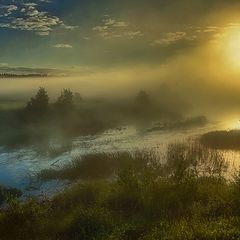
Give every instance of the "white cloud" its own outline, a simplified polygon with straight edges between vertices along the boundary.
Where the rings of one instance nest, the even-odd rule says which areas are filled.
[[[154,45],[168,45],[173,44],[179,41],[184,40],[192,41],[196,39],[198,37],[194,35],[189,35],[185,32],[177,31],[179,32],[170,32],[165,34],[162,38],[156,40],[151,44]]]
[[[128,25],[126,22],[122,21],[118,21],[114,19],[110,18],[105,18],[107,19],[103,19],[102,22],[103,22],[105,26],[120,27],[127,27]]]
[[[6,5],[8,6],[3,5],[1,6],[0,7],[0,17],[6,17],[10,16],[13,12],[18,10],[18,7],[14,5]]]
[[[54,45],[55,48],[63,48],[72,49],[73,47],[73,46],[69,44],[65,44],[62,43]]]
[[[144,34],[140,31],[127,31],[125,34],[125,36],[129,38],[130,39],[135,39],[133,38],[144,36]]]
[[[40,31],[42,32],[36,32],[37,35],[42,36],[47,36],[51,33],[49,31],[43,32],[45,31]]]
[[[141,31],[131,28],[127,22],[123,21],[119,21],[115,19],[110,18],[108,15],[106,15],[101,24],[97,26],[95,26],[92,30],[94,31],[100,36],[105,39],[123,38],[128,39],[133,39],[138,37],[142,37],[144,35]]]
[[[53,1],[49,0],[38,0],[41,2],[51,3]]]
[[[191,40],[191,36],[192,34],[192,40],[196,39],[197,38],[201,38],[207,40],[208,40],[213,43],[215,43],[224,36],[225,33],[230,31],[240,31],[240,23],[238,22],[234,22],[236,23],[229,23],[225,25],[214,25],[196,26],[191,26],[190,29],[191,31],[189,35],[191,35],[186,38],[188,41],[188,39]],[[196,38],[193,39],[193,36],[194,37]],[[193,35],[195,34],[196,36]]]
[[[49,35],[51,31],[55,29],[60,27],[67,30],[74,30],[77,26],[69,26],[64,23],[59,17],[52,15],[45,11],[40,10],[38,4],[33,2],[27,2],[16,5],[0,5],[0,28],[5,28],[21,30],[26,31],[32,31],[41,36],[45,36]],[[39,2],[44,2],[49,3],[52,1],[44,0],[39,0]]]

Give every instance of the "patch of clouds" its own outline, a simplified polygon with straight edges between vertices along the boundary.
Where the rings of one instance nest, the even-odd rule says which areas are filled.
[[[59,48],[72,49],[73,47],[73,46],[69,44],[65,44],[61,43],[59,44],[55,44],[54,46],[55,48]]]
[[[38,36],[48,36],[54,29],[58,28],[62,28],[68,30],[73,30],[77,28],[77,26],[72,26],[66,25],[62,19],[47,12],[40,9],[39,3],[52,3],[48,0],[39,0],[36,2],[23,2],[13,5],[0,5],[0,28],[6,28],[19,30],[26,31],[31,31],[35,32]]]
[[[161,45],[172,45],[177,43],[180,41],[189,41],[189,42],[197,40],[208,40],[212,42],[213,42],[220,38],[224,35],[225,32],[233,30],[239,30],[240,32],[240,23],[228,23],[230,24],[220,25],[216,25],[194,26],[189,26],[183,31],[168,32],[161,35],[162,36],[155,40],[151,43],[152,46]]]
[[[39,31],[41,32],[36,32],[37,35],[42,36],[47,36],[51,33],[48,31]]]
[[[131,27],[129,23],[111,18],[107,15],[105,15],[105,17],[98,26],[95,26],[92,30],[94,31],[100,36],[105,39],[114,39],[118,38],[129,39],[133,39],[138,38],[144,36],[144,35],[140,30],[134,29]]]
[[[1,6],[0,7],[0,17],[7,17],[9,16],[14,12],[18,10],[18,7],[14,5],[3,5]]]
[[[211,26],[194,26],[190,28],[195,29],[196,32],[203,33],[212,33],[210,32],[214,33],[226,30],[235,29],[240,29],[240,23],[238,22],[234,23],[230,23],[223,25],[213,26],[209,25]]]
[[[230,23],[224,28],[233,29],[240,29],[240,23]]]
[[[40,2],[51,3],[53,1],[49,0],[37,0]]]
[[[194,26],[190,27],[190,30],[196,34],[197,38],[200,38],[208,40],[213,43],[215,43],[219,41],[228,33],[239,31],[240,33],[240,23],[236,22],[237,23],[230,23],[222,25],[215,26],[211,25],[207,26]]]
[[[201,33],[213,33],[218,31],[222,29],[223,29],[223,27],[217,26],[213,26],[209,25],[211,26],[191,26],[190,29],[198,34]]]
[[[164,35],[162,38],[156,40],[151,44],[154,45],[169,45],[174,44],[182,40],[192,41],[196,39],[198,37],[195,35],[189,35],[185,32],[178,31],[176,32],[169,32],[165,34]]]
[[[202,31],[206,33],[211,32],[215,32],[219,30],[219,27],[213,26],[209,26],[204,29]]]
[[[80,27],[78,26],[74,26],[66,25],[63,23],[62,22],[62,27],[63,27],[67,30],[74,30]]]

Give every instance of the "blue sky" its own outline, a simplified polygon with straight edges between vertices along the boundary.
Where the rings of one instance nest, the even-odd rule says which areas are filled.
[[[36,68],[62,68],[67,69],[94,66],[102,67],[144,64],[160,64],[177,55],[192,50],[207,41],[213,41],[221,30],[233,24],[240,24],[235,14],[227,14],[233,11],[237,12],[240,8],[239,1],[233,0],[226,1],[222,0],[185,0],[181,1],[175,0],[135,0],[129,1],[121,0],[0,0],[0,66],[20,66]],[[224,18],[222,17],[224,11]]]

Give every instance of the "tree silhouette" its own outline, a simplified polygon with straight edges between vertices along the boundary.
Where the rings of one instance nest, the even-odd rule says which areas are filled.
[[[74,103],[76,104],[80,104],[83,100],[80,93],[79,92],[75,92],[77,93],[74,93]]]
[[[153,113],[152,103],[150,97],[146,91],[140,91],[135,98],[135,103],[134,101],[133,109],[135,117],[139,120],[141,119],[144,120],[151,117]]]
[[[145,91],[140,91],[137,96],[135,100],[136,101],[136,105],[140,107],[143,106],[141,107],[149,106],[150,102],[150,98],[147,92]]]
[[[42,115],[47,113],[49,109],[49,99],[46,89],[42,87],[40,87],[35,96],[34,98],[33,96],[27,104],[26,108],[27,112],[28,112],[35,115]]]
[[[58,111],[63,111],[63,112],[71,110],[74,106],[74,96],[73,92],[69,89],[63,89],[60,96],[58,98],[55,104],[56,107]]]

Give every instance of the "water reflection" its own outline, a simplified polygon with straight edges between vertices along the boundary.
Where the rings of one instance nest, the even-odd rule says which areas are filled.
[[[0,151],[0,184],[11,187],[15,187],[21,189],[25,195],[40,195],[45,194],[50,195],[63,189],[69,182],[57,181],[53,181],[43,182],[38,179],[37,175],[41,170],[51,168],[58,169],[70,163],[73,158],[80,155],[97,152],[108,152],[133,151],[142,149],[149,150],[154,150],[162,153],[166,147],[168,143],[175,141],[182,141],[188,138],[195,138],[204,133],[222,128],[223,124],[212,123],[200,128],[195,128],[176,131],[157,131],[149,132],[145,130],[140,130],[132,126],[128,126],[107,131],[100,135],[75,138],[71,144],[71,148],[63,148],[64,151],[59,151],[61,148],[58,141],[53,140],[51,144],[56,154],[40,154],[33,148],[25,148],[13,151],[7,151],[2,148]],[[226,151],[224,153],[227,158],[236,165],[240,164],[240,152]]]

